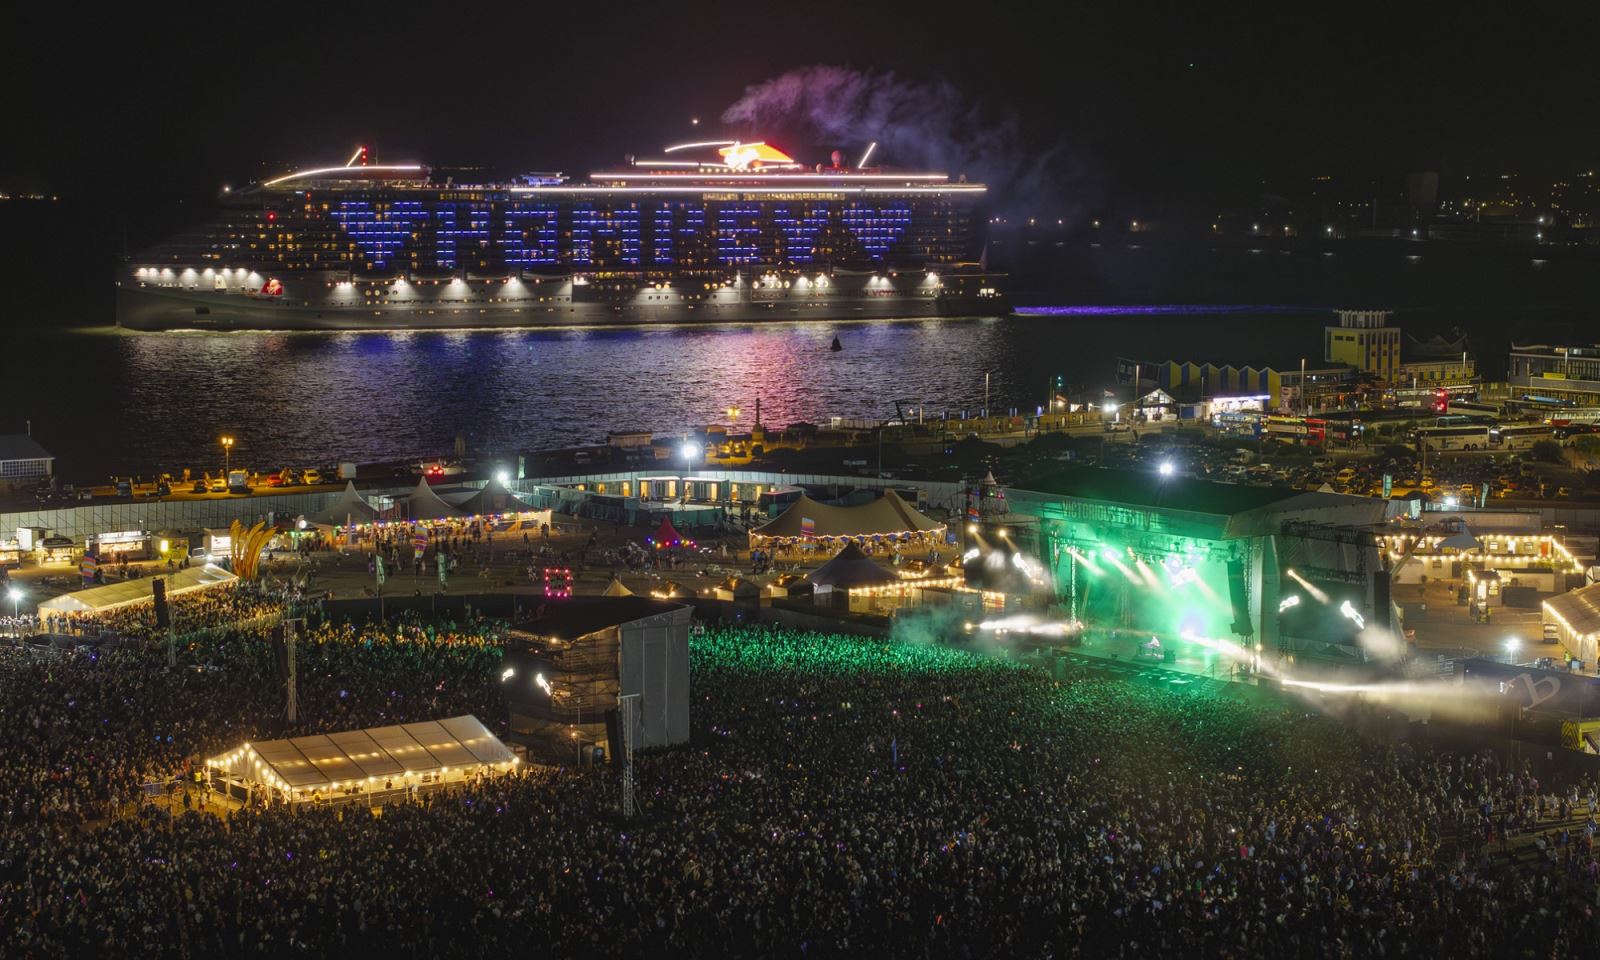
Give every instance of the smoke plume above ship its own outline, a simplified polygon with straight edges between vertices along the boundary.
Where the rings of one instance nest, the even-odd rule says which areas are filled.
[[[889,71],[865,71],[831,65],[811,65],[747,87],[742,96],[722,112],[721,121],[732,128],[771,131],[812,138],[818,145],[859,149],[872,142],[879,143],[875,156],[894,166],[932,168],[988,183],[999,201],[1020,200],[1032,206],[1065,212],[1059,202],[1060,162],[1066,152],[1060,144],[1041,151],[1027,147],[1019,119],[1010,111],[992,111],[944,79],[910,80]]]

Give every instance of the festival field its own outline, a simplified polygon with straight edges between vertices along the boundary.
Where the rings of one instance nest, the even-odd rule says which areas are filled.
[[[637,770],[642,816],[624,822],[616,771],[533,770],[396,803],[224,809],[183,776],[202,757],[256,739],[472,714],[505,733],[496,622],[312,628],[298,646],[300,722],[288,728],[264,627],[228,627],[265,603],[237,595],[218,600],[209,628],[186,638],[170,671],[164,644],[52,660],[0,657],[0,955],[21,957],[311,955],[764,957],[1365,956],[1573,956],[1596,943],[1593,784],[1544,784],[1486,760],[1371,741],[1295,705],[1079,672],[1057,682],[1035,667],[962,649],[810,633],[710,626],[691,639],[692,747],[642,758]],[[189,787],[152,804],[141,786],[177,775]]]

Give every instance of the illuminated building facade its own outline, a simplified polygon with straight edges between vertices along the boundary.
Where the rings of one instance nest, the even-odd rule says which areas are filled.
[[[1508,383],[1518,393],[1533,398],[1545,398],[1554,402],[1584,406],[1600,405],[1600,344],[1549,345],[1545,344],[1513,344],[1509,358]]]
[[[1325,328],[1325,361],[1346,364],[1373,375],[1383,382],[1395,382],[1401,363],[1401,328],[1390,323],[1391,312],[1376,310],[1338,310],[1339,325]]]
[[[528,175],[507,182],[467,183],[448,172],[415,165],[369,164],[362,150],[345,166],[301,171],[224,194],[216,218],[137,255],[119,273],[118,323],[139,329],[256,327],[307,328],[402,327],[992,314],[1007,309],[974,248],[973,211],[986,189],[938,174],[839,165],[806,168],[765,143],[714,142],[668,148],[666,157],[594,173],[578,184],[558,175]]]

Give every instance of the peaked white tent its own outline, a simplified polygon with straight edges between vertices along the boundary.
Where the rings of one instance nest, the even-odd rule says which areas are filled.
[[[484,487],[458,503],[458,507],[467,514],[482,516],[527,512],[532,507],[519,498],[496,479],[491,479]]]
[[[883,496],[864,504],[847,507],[824,504],[803,495],[776,518],[748,532],[752,547],[760,547],[772,542],[780,543],[818,539],[842,539],[857,542],[888,539],[895,540],[923,539],[942,540],[946,526],[925,516],[908,504],[894,490],[886,490]]]
[[[388,519],[392,521],[415,521],[453,519],[463,517],[464,512],[443,500],[423,477],[411,494],[397,501]]]
[[[362,498],[356,490],[353,481],[348,481],[345,489],[334,503],[322,511],[307,517],[307,522],[321,526],[342,527],[352,523],[360,525],[374,522],[379,517],[379,510]]]

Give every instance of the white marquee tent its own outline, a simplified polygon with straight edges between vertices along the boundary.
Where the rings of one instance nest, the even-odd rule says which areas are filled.
[[[106,584],[66,594],[41,602],[38,609],[41,616],[53,613],[98,613],[130,605],[153,600],[153,576]],[[165,576],[167,597],[226,584],[237,579],[231,572],[212,564],[203,564]]]
[[[457,782],[480,772],[506,772],[519,762],[511,750],[473,716],[465,715],[446,719],[245,744],[231,752],[205,761],[213,776],[250,790],[273,788],[290,801],[309,800],[317,792],[326,797],[339,790],[376,792],[418,785]]]

